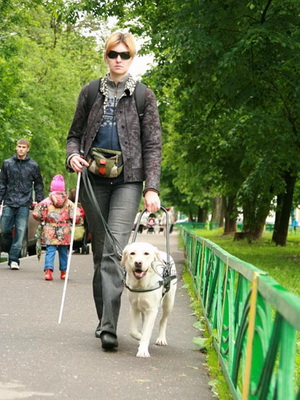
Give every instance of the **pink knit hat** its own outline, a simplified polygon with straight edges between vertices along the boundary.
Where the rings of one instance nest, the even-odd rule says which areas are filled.
[[[59,174],[54,176],[51,183],[50,188],[51,191],[65,191],[65,184],[64,179],[62,175]]]

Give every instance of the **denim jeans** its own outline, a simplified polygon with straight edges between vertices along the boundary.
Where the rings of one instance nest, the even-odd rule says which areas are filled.
[[[66,271],[67,267],[68,255],[68,246],[64,245],[60,245],[56,246],[52,245],[47,245],[46,248],[45,262],[44,271],[48,269],[54,270],[54,262],[56,251],[57,249],[59,256],[59,270],[62,271]]]
[[[23,239],[27,231],[29,211],[29,207],[19,207],[17,208],[6,206],[3,209],[1,221],[1,229],[2,241],[8,249],[9,257],[8,264],[11,265],[11,262],[17,262],[19,265],[19,258]],[[14,226],[14,235],[11,234]]]
[[[92,245],[94,266],[93,289],[94,300],[99,321],[100,321],[100,331],[110,332],[116,335],[117,325],[121,303],[121,296],[124,286],[123,282],[124,272],[120,264],[118,256],[114,251],[109,240],[108,240],[103,226],[94,206],[89,200],[87,196],[86,189],[82,183],[80,191],[80,200],[86,214]],[[117,240],[122,250],[128,242],[130,236],[137,211],[140,203],[142,192],[142,182],[137,183],[128,183],[111,185],[107,184],[93,184],[94,193],[100,207],[102,214],[106,221],[111,232]]]

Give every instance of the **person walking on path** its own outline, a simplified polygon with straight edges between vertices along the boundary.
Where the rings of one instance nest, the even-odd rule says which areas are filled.
[[[44,198],[43,189],[43,181],[38,164],[27,155],[30,149],[30,142],[26,139],[21,139],[17,141],[16,150],[16,154],[3,162],[0,175],[0,202],[2,210],[1,225],[2,244],[8,249],[8,265],[13,270],[18,270],[20,265],[19,258],[23,239],[27,231],[29,211],[32,206],[33,200],[33,188],[35,192],[35,199],[38,203]],[[14,236],[12,233],[14,226]]]
[[[36,205],[33,212],[33,216],[35,219],[43,224],[41,239],[42,244],[46,245],[46,252],[44,269],[45,273],[45,280],[49,281],[53,280],[54,262],[56,251],[58,251],[59,257],[59,263],[60,277],[63,281],[66,276],[67,263],[68,259],[68,246],[70,245],[71,235],[71,226],[75,213],[76,223],[82,222],[81,214],[79,208],[74,214],[74,204],[68,197],[65,191],[65,183],[62,175],[55,175],[52,180],[50,187],[50,193],[48,197]]]
[[[160,209],[159,186],[161,159],[161,130],[155,94],[147,87],[145,93],[143,121],[140,120],[134,94],[137,83],[128,72],[136,53],[135,41],[131,33],[113,32],[105,43],[104,58],[110,72],[101,79],[100,86],[94,103],[90,111],[88,105],[88,91],[89,85],[85,85],[80,92],[74,117],[67,139],[67,166],[76,172],[81,172],[83,167],[89,168],[87,173],[102,214],[110,229],[122,250],[128,242],[142,194],[144,194],[144,204],[149,212],[155,212]],[[96,217],[96,207],[89,200],[85,185],[80,186],[80,200],[86,214],[89,230],[91,234],[94,266],[93,293],[99,322],[94,335],[101,340],[102,348],[109,350],[118,347],[117,326],[123,288],[123,271],[119,263],[119,259],[109,242],[101,219]],[[122,162],[117,171],[118,176],[105,176],[105,161],[96,155],[103,149],[115,153]],[[83,150],[84,158],[80,156]]]

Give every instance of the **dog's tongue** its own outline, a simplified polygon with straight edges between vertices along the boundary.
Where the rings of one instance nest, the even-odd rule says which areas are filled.
[[[140,270],[136,270],[134,273],[135,277],[138,279],[142,278],[144,276],[144,272]]]

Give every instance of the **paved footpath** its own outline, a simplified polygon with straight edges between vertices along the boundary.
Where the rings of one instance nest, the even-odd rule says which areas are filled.
[[[44,281],[43,270],[44,254],[39,262],[35,256],[22,259],[20,271],[11,271],[4,262],[0,264],[0,400],[22,399],[39,400],[49,399],[94,400],[152,400],[156,399],[173,400],[206,400],[214,398],[208,384],[210,379],[205,366],[205,358],[193,343],[193,337],[199,334],[193,327],[195,318],[190,307],[190,301],[181,277],[182,265],[184,261],[183,251],[177,248],[177,232],[170,234],[170,251],[176,263],[179,274],[179,281],[174,309],[169,321],[167,333],[168,347],[155,346],[158,322],[157,320],[150,347],[151,357],[144,359],[135,357],[138,343],[129,336],[129,306],[126,289],[123,296],[118,331],[119,349],[115,352],[106,352],[102,350],[100,340],[94,337],[94,332],[97,322],[92,296],[92,279],[93,271],[91,255],[73,255],[70,270],[62,322],[58,324],[59,313],[64,283],[59,278],[59,272],[56,266],[53,282]],[[165,239],[162,234],[143,234],[138,235],[137,241],[149,241],[164,250]]]

